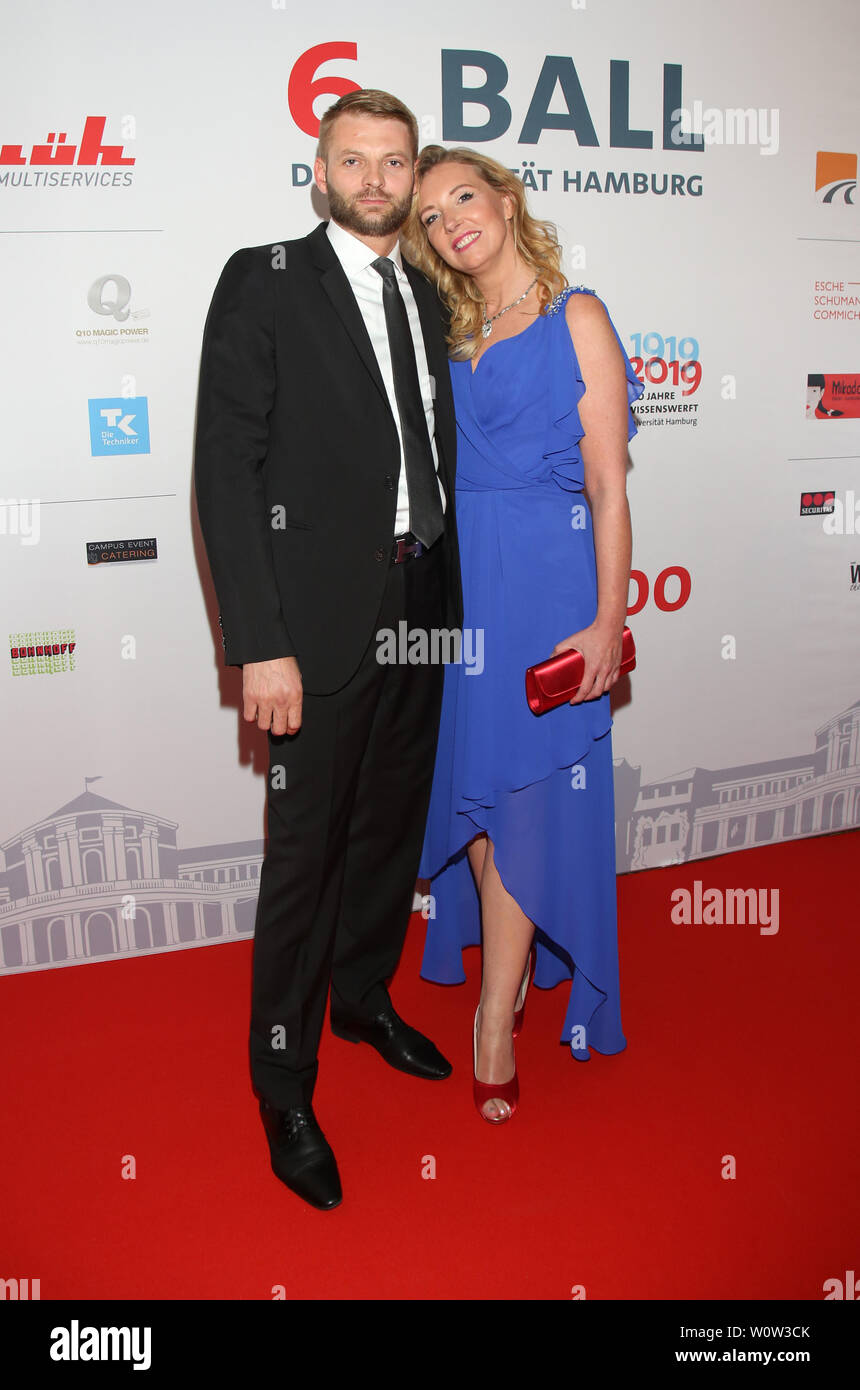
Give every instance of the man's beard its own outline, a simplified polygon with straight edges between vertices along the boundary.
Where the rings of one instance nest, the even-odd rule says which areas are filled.
[[[408,218],[413,198],[411,193],[399,201],[391,200],[387,209],[379,209],[376,213],[364,212],[354,205],[354,200],[343,196],[336,191],[329,181],[327,194],[331,216],[334,222],[360,235],[369,236],[387,236],[401,228]]]

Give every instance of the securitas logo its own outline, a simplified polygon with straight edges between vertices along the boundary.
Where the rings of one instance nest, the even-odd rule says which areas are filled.
[[[816,157],[816,168],[815,187],[817,200],[827,204],[838,202],[854,206],[854,195],[857,185],[858,159],[857,153],[847,153],[818,151]]]
[[[800,516],[825,515],[833,512],[835,503],[835,490],[819,490],[814,492],[805,492],[801,494],[800,505]]]
[[[147,397],[92,399],[88,401],[92,457],[113,454],[148,454],[150,450],[148,411]]]
[[[0,187],[12,188],[19,187],[118,187],[131,185],[133,177],[130,166],[135,165],[135,157],[126,153],[124,145],[105,142],[106,116],[87,116],[80,137],[69,141],[68,132],[55,129],[48,132],[44,143],[34,143],[29,149],[23,144],[3,143],[0,147]],[[137,122],[129,115],[120,122],[122,140],[135,139]]]

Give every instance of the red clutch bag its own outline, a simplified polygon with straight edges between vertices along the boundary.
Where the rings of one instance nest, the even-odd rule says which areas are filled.
[[[535,714],[540,714],[569,700],[574,696],[581,685],[584,673],[584,657],[577,649],[571,649],[527,669],[525,678],[526,694],[529,706]],[[622,659],[620,669],[622,673],[632,670],[636,664],[634,639],[630,629],[624,626],[622,640]]]

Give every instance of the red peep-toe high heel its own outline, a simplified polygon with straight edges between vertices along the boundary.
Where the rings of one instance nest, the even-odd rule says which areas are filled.
[[[513,1077],[507,1083],[485,1083],[477,1080],[477,1041],[479,1005],[475,1014],[473,1037],[473,1092],[475,1105],[482,1118],[493,1124],[503,1123],[510,1119],[516,1110],[519,1094],[518,1080],[516,1066]],[[503,1101],[508,1107],[508,1113],[490,1117],[484,1113],[483,1106],[491,1100]]]

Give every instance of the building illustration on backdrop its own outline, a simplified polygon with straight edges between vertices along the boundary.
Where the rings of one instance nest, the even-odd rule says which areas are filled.
[[[87,791],[0,844],[0,974],[94,962],[250,938],[254,928],[263,840],[178,848],[177,823],[151,812],[133,809]],[[858,701],[817,728],[812,752],[763,763],[712,770],[696,768],[642,784],[641,770],[620,758],[615,763],[617,872],[633,871],[705,858],[740,849],[860,826],[860,705]]]

